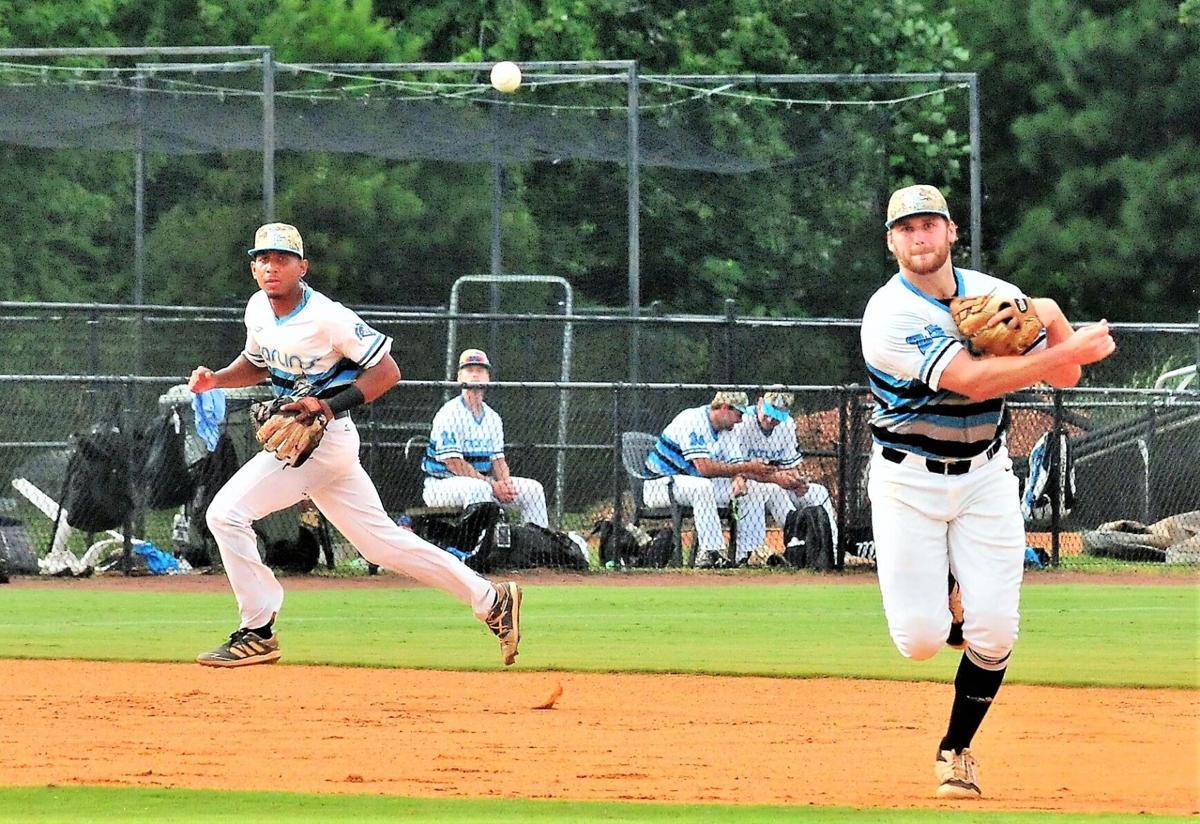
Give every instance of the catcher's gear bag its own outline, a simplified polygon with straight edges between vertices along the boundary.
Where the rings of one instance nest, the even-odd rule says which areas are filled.
[[[952,317],[962,335],[966,338],[969,350],[976,355],[990,355],[1007,356],[1024,354],[1036,341],[1043,328],[1030,300],[1023,297],[1011,297],[989,294],[978,296],[951,299],[950,309]],[[1011,307],[1015,312],[1015,316],[1007,321],[988,326],[988,321],[997,313]]]
[[[277,458],[294,467],[300,467],[318,446],[323,436],[328,419],[324,414],[306,415],[302,409],[284,410],[284,407],[299,402],[299,397],[281,396],[268,401],[257,402],[251,406],[251,416],[256,426],[256,437],[266,451],[271,452]]]

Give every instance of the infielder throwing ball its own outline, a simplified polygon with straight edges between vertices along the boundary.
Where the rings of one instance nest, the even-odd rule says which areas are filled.
[[[388,517],[375,487],[359,461],[359,435],[348,411],[383,395],[401,378],[390,351],[393,340],[369,327],[354,312],[308,286],[303,279],[308,271],[301,235],[294,226],[273,222],[257,230],[249,269],[261,290],[252,296],[245,311],[246,348],[230,365],[216,372],[201,365],[190,375],[189,386],[193,392],[255,385],[268,376],[277,396],[291,396],[257,433],[268,449],[253,456],[217,494],[207,511],[207,523],[216,541],[241,614],[240,626],[223,645],[196,658],[203,666],[232,667],[274,662],[280,658],[279,639],[272,626],[283,602],[283,589],[259,555],[252,522],[308,497],[369,562],[410,576],[420,582],[443,590],[469,605],[499,639],[505,665],[511,665],[518,654],[522,592],[514,582],[493,585],[446,552],[398,526]]]
[[[902,655],[919,660],[930,658],[948,641],[956,616],[947,597],[948,573],[952,573],[960,589],[950,600],[961,607],[962,658],[956,676],[948,727],[935,752],[938,797],[975,798],[981,795],[976,761],[969,747],[1002,682],[1017,634],[1025,539],[1016,479],[1005,446],[1007,416],[1003,395],[1043,382],[1066,388],[1079,382],[1081,366],[1102,360],[1116,349],[1105,320],[1074,331],[1054,300],[1025,298],[1014,285],[982,273],[953,267],[949,254],[958,234],[940,190],[920,184],[895,191],[888,204],[886,241],[900,268],[870,299],[862,320],[862,346],[876,408],[870,422],[874,443],[868,484],[882,600],[891,637]],[[965,335],[950,314],[953,298],[987,295],[1001,310],[979,325],[998,338],[1033,329],[1018,345],[977,351],[985,330]],[[1020,351],[1018,355],[987,355],[985,351]]]

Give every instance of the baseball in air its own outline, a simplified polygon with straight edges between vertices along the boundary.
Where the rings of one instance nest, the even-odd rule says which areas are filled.
[[[522,80],[521,72],[518,66],[510,61],[504,61],[495,64],[491,70],[490,77],[491,85],[500,92],[511,93],[520,87]]]

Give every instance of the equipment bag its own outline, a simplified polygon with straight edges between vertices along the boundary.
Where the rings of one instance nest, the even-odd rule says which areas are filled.
[[[0,516],[0,567],[10,574],[35,574],[39,573],[38,560],[23,522],[16,519]]]
[[[264,563],[272,568],[291,573],[306,574],[312,572],[319,562],[321,550],[320,537],[315,531],[299,524],[295,538],[264,539]]]
[[[588,569],[588,561],[579,548],[567,535],[532,523],[510,527],[510,545],[507,559],[501,558],[498,551],[493,554],[493,568],[518,569],[541,567],[581,570]]]
[[[1029,477],[1021,497],[1021,510],[1027,524],[1036,524],[1050,521],[1053,513],[1053,499],[1058,499],[1060,517],[1066,517],[1076,505],[1076,489],[1074,463],[1068,438],[1064,434],[1055,439],[1052,432],[1046,432],[1035,444],[1029,455]],[[1057,465],[1057,476],[1052,472]]]
[[[511,570],[544,567],[579,570],[587,570],[588,560],[578,545],[565,534],[529,523],[520,526],[498,523],[483,537],[478,550],[462,559],[472,569],[481,573],[489,573],[496,570]]]
[[[157,510],[178,507],[188,502],[192,495],[193,479],[189,474],[184,455],[184,436],[181,418],[176,409],[154,418],[143,434],[145,453],[141,475],[138,482],[143,490],[147,508]]]
[[[481,502],[466,506],[457,517],[422,514],[411,516],[411,528],[419,536],[461,558],[469,558],[479,555],[486,557],[488,550],[487,542],[495,526],[500,523],[504,515],[503,509],[495,502]]]
[[[121,527],[133,509],[129,469],[130,437],[115,425],[106,425],[93,432],[76,438],[75,449],[68,462],[62,502],[69,526],[90,533]]]
[[[784,526],[783,535],[785,548],[783,557],[791,566],[821,570],[831,570],[835,565],[834,547],[830,522],[823,506],[817,505],[794,510],[787,516]]]

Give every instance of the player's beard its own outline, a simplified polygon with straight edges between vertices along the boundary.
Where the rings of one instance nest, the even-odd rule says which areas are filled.
[[[918,251],[902,252],[898,254],[899,261],[904,269],[916,275],[927,275],[938,271],[946,264],[950,253],[950,244],[945,242],[924,247]]]

